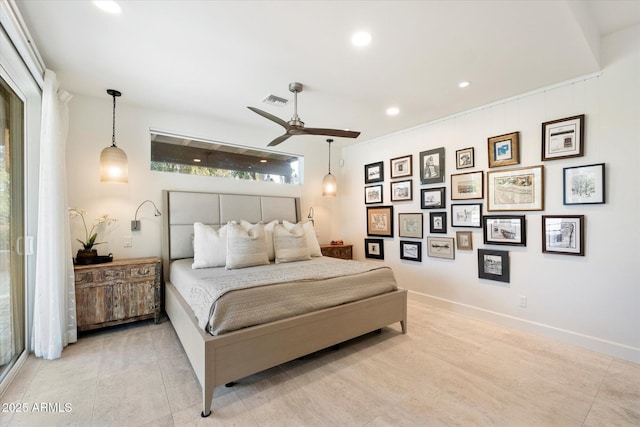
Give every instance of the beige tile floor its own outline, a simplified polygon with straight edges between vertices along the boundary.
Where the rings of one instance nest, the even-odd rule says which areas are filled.
[[[31,356],[19,375],[1,399],[0,425],[23,426],[184,426],[207,425],[234,426],[427,426],[461,425],[534,426],[640,426],[640,366],[607,356],[445,311],[421,303],[409,302],[409,333],[402,336],[397,325],[346,343],[338,351],[326,350],[241,380],[232,388],[216,388],[212,416],[200,419],[200,388],[170,323],[141,323],[91,334],[66,348],[61,359],[47,362]],[[33,403],[58,403],[59,412],[33,412]],[[26,403],[27,413],[4,412],[10,403]]]

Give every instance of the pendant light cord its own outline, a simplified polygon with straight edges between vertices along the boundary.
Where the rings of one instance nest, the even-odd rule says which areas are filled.
[[[115,140],[115,119],[116,101],[116,97],[115,93],[111,96],[113,96],[113,108],[112,127],[112,147],[116,147]]]
[[[329,145],[329,151],[328,168],[328,173],[331,174],[331,144],[333,141],[333,139],[327,139],[327,141]]]

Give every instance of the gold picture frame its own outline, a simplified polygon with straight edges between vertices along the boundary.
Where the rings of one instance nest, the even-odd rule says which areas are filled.
[[[519,132],[513,132],[511,133],[505,134],[488,138],[488,152],[489,168],[505,166],[520,164],[519,143]]]

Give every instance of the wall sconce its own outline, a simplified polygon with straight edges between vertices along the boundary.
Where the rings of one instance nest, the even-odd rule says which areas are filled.
[[[334,139],[327,139],[329,146],[329,164],[328,173],[323,179],[323,197],[336,197],[337,183],[335,177],[331,173],[331,167],[330,169],[331,161],[331,151],[330,146]]]
[[[141,207],[146,203],[151,203],[155,209],[154,214],[155,217],[161,216],[161,212],[158,209],[154,202],[150,200],[145,200],[137,207],[135,215],[134,220],[131,221],[131,230],[134,231],[140,231],[141,227],[141,223],[137,218],[138,212]]]
[[[309,210],[307,218],[308,222],[309,220],[313,225],[314,223],[314,211],[313,207],[310,207]]]
[[[108,88],[107,93],[113,97],[113,112],[112,145],[102,150],[100,157],[100,180],[103,182],[115,182],[128,183],[128,165],[126,153],[121,149],[116,146],[115,139],[115,121],[116,97],[121,96],[121,92]]]

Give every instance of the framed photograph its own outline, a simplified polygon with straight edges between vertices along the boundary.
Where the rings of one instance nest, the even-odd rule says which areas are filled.
[[[439,233],[446,234],[447,230],[447,225],[446,212],[430,212],[430,233]]]
[[[437,188],[425,188],[421,189],[421,209],[438,209],[445,208],[446,204],[446,187],[439,187]]]
[[[542,123],[542,161],[553,160],[557,159],[583,156],[585,115],[574,116]]]
[[[415,261],[422,262],[422,255],[421,251],[422,247],[422,243],[414,241],[406,241],[400,240],[400,259]]]
[[[425,151],[420,153],[420,175],[422,184],[442,183],[445,179],[445,168],[444,147]]]
[[[451,175],[451,200],[459,200],[482,199],[484,196],[484,175],[482,171],[472,172]]]
[[[482,228],[482,203],[476,203],[474,204],[452,204],[451,209],[451,227],[463,227]]]
[[[365,204],[383,203],[383,185],[381,184],[367,187],[364,188],[365,194]]]
[[[391,178],[409,177],[412,176],[412,155],[405,156],[396,158],[390,160],[391,174]]]
[[[509,283],[510,277],[509,252],[496,250],[478,249],[478,277],[480,278],[492,280]]]
[[[423,213],[398,213],[399,225],[399,237],[414,238],[423,238]]]
[[[569,255],[584,256],[584,215],[556,215],[558,216],[542,215],[542,243],[542,253],[552,253]]]
[[[456,231],[456,245],[458,250],[469,250],[469,251],[473,250],[472,237],[472,232],[468,231]]]
[[[563,201],[564,205],[582,204],[600,204],[605,203],[605,163],[583,166],[569,167],[563,168]]]
[[[367,207],[367,235],[372,236],[393,237],[393,206],[378,206],[374,207]]]
[[[372,163],[364,166],[365,184],[380,182],[384,182],[384,161]]]
[[[462,149],[456,151],[456,169],[462,169],[474,167],[474,147]]]
[[[379,259],[384,260],[384,239],[379,239],[365,238],[365,257],[368,258]]]
[[[483,216],[484,230],[484,244],[508,245],[519,246],[526,246],[526,224],[524,215],[505,215],[503,216],[498,215],[494,216]]]
[[[455,259],[454,239],[449,237],[437,237],[427,236],[427,255],[431,257],[443,258],[450,259]]]
[[[519,147],[519,132],[513,132],[511,133],[488,138],[488,150],[489,168],[520,164]]]
[[[406,180],[402,181],[391,182],[391,201],[410,201],[413,199],[412,180]]]
[[[487,172],[487,211],[536,211],[544,209],[543,166],[529,167]]]

